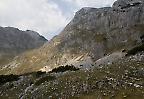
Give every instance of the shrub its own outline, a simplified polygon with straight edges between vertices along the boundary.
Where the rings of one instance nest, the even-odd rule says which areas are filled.
[[[135,47],[127,52],[126,56],[134,55],[139,52],[144,51],[144,44],[140,45],[136,47]]]
[[[19,76],[18,75],[14,75],[12,74],[10,75],[0,75],[0,85],[5,84],[5,83],[19,80]]]
[[[38,78],[45,74],[46,74],[46,72],[38,71],[39,72],[35,72],[34,74],[36,78]]]
[[[45,73],[46,75],[46,72],[38,71],[36,72],[34,72],[26,73],[19,76],[29,76],[30,75],[34,77],[34,78],[38,78],[44,75]]]
[[[76,71],[80,69],[75,67],[76,66],[70,65],[72,66],[67,65],[65,66],[61,66],[52,70],[50,73],[56,72],[56,73],[69,71]]]

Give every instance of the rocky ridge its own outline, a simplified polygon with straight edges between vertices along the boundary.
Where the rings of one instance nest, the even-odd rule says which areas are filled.
[[[98,9],[94,8],[84,8],[77,12],[75,17],[68,25],[61,34],[57,36],[47,43],[41,48],[25,53],[21,56],[17,57],[13,62],[6,66],[4,74],[7,73],[19,74],[22,73],[21,75],[0,75],[0,98],[3,99],[12,98],[16,99],[17,98],[26,99],[32,98],[37,99],[58,98],[71,99],[75,98],[82,99],[94,99],[98,98],[103,99],[124,99],[122,98],[131,99],[144,99],[144,45],[143,43],[144,39],[143,32],[144,34],[142,19],[142,11],[139,17],[133,16],[135,11],[137,12],[139,8],[143,9],[144,5],[142,0],[119,0],[114,3],[113,8],[102,8]],[[108,20],[111,24],[112,19],[116,21],[112,24],[107,25],[104,21]],[[103,39],[98,34],[103,34],[107,37]],[[101,17],[96,15],[100,13],[103,13]],[[37,71],[42,67],[43,72]],[[51,72],[44,72],[45,70],[51,70]],[[94,30],[95,28],[98,30],[92,31],[92,27]],[[130,22],[129,18],[134,20]],[[67,66],[60,66],[64,64]],[[31,73],[24,72],[26,71],[31,72]],[[103,47],[100,47],[102,43]],[[12,69],[8,67],[13,67]],[[84,23],[80,22],[84,21]],[[79,69],[83,67],[83,69]]]
[[[20,30],[16,28],[10,27],[0,27],[0,65],[4,65],[3,64],[6,60],[6,64],[8,60],[13,58],[15,56],[21,53],[35,48],[39,48],[41,46],[46,42],[48,41],[44,38],[44,37],[40,35],[36,32],[30,30],[24,31]]]
[[[91,65],[93,65],[93,63],[99,59],[111,54],[115,52],[122,52],[122,49],[126,51],[134,47],[143,43],[144,31],[143,29],[144,25],[144,1],[140,0],[119,0],[114,3],[112,7],[96,8],[88,8],[90,7],[83,8],[77,12],[74,18],[66,27],[62,32],[42,47],[40,49],[29,52],[24,54],[19,57],[14,61],[7,66],[9,66],[12,64],[18,64],[17,67],[12,70],[6,70],[8,74],[10,73],[14,73],[19,74],[19,72],[24,73],[28,70],[32,70],[28,72],[41,70],[40,69],[47,66],[52,69],[59,66],[69,63],[71,63],[68,61],[74,60],[81,56],[84,56],[80,59],[88,60],[87,59],[92,61]],[[80,64],[81,66],[84,64]]]

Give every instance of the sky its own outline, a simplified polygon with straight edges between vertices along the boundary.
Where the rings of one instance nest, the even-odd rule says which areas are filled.
[[[97,8],[104,7],[108,7],[112,5],[115,0],[0,0],[0,26],[7,27],[7,26],[19,28],[21,30],[32,30],[36,31],[47,38],[48,40],[52,38],[54,36],[60,33],[63,29],[70,21],[74,16],[75,12],[82,8],[83,7],[93,7]]]

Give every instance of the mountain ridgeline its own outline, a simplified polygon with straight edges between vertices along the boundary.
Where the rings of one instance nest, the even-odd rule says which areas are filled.
[[[77,12],[74,18],[65,28],[60,34],[56,36],[46,44],[44,46],[37,50],[31,51],[20,56],[14,61],[14,62],[19,65],[13,70],[9,71],[9,73],[16,73],[16,74],[20,72],[22,73],[36,71],[45,66],[47,66],[50,68],[54,68],[60,66],[64,64],[71,64],[75,63],[76,59],[80,56],[82,60],[89,58],[93,62],[94,62],[99,59],[114,52],[120,51],[124,49],[128,50],[134,47],[143,43],[144,38],[144,1],[142,0],[119,0],[114,3],[112,7],[96,8],[88,8],[90,7],[83,8]],[[21,68],[23,68],[23,71],[21,71]]]
[[[18,99],[16,98],[25,99],[53,99],[57,98],[64,99],[122,99],[144,99],[144,0],[117,0],[112,7],[96,8],[88,8],[90,7],[83,8],[76,13],[74,18],[64,29],[60,34],[56,36],[48,42],[43,45],[42,47],[25,52],[16,57],[9,63],[4,65],[0,70],[0,74],[2,74],[0,77],[0,99]],[[32,35],[33,38],[38,36],[37,40],[45,40],[44,38],[34,33],[30,31],[25,32],[29,35],[25,39]],[[21,36],[20,36],[22,43],[25,42],[29,44],[28,40],[22,40]],[[31,46],[25,45],[31,49]],[[19,30],[14,29],[15,32]],[[6,49],[9,47],[5,45]]]
[[[15,56],[21,53],[32,49],[37,48],[41,46],[46,42],[48,41],[42,36],[41,36],[36,32],[30,30],[24,31],[22,31],[16,28],[10,27],[0,27],[0,65],[4,65],[2,64],[9,62],[7,61],[11,59]]]

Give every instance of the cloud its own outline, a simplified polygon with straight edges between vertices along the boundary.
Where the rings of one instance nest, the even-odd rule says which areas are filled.
[[[76,0],[77,4],[80,6],[86,6],[90,7],[88,6],[100,8],[99,7],[111,6],[114,1],[117,1],[115,0],[90,0],[92,1],[88,0]]]
[[[65,16],[63,16],[62,12],[55,3],[51,2],[50,2],[47,0],[1,0],[0,3],[0,25],[3,26],[12,26],[17,27],[23,30],[30,29],[40,32],[41,34],[45,36],[49,39],[56,34],[53,33],[56,33],[67,24],[67,21]]]
[[[62,0],[64,1],[74,3],[78,6],[77,7],[81,8],[82,7],[96,7],[97,8],[101,7],[110,6],[112,5],[114,1],[117,1],[115,0]]]
[[[94,7],[98,7],[109,6],[116,0],[0,0],[0,26],[9,26],[16,27],[23,30],[27,30],[28,29],[33,30],[38,32],[42,35],[49,39],[50,39],[61,31],[68,23],[73,17],[75,12],[81,8],[87,6]]]

